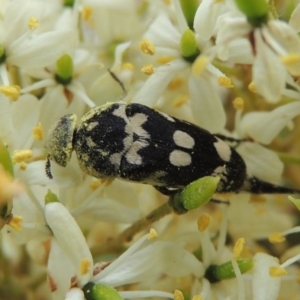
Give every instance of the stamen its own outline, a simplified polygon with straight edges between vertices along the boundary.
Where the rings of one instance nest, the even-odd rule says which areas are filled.
[[[146,75],[152,75],[154,72],[154,66],[152,64],[148,64],[144,66],[141,70],[141,72],[145,74]]]
[[[39,140],[43,140],[44,136],[44,132],[43,128],[41,124],[41,122],[39,122],[37,126],[33,128],[33,135],[35,139],[41,141]]]
[[[21,231],[22,229],[21,222],[22,224],[23,218],[22,216],[14,215],[11,219],[8,224],[10,226],[17,231]]]
[[[28,21],[28,27],[30,30],[37,29],[35,28],[39,27],[39,22],[37,18],[31,17],[30,17]]]
[[[223,87],[229,88],[233,88],[235,86],[233,86],[230,78],[225,76],[222,76],[218,78],[218,84]]]
[[[200,216],[197,223],[198,225],[198,229],[200,232],[204,232],[208,227],[210,224],[211,220],[211,216],[207,214],[204,214]]]
[[[236,260],[239,256],[240,258],[240,255],[243,249],[245,243],[245,239],[243,238],[239,238],[235,244],[233,251],[233,256]]]
[[[16,163],[22,163],[20,162],[25,161],[29,159],[33,156],[33,154],[32,150],[28,150],[30,149],[26,150],[15,150],[12,159],[13,157],[13,161],[14,165]]]
[[[85,258],[83,258],[80,263],[80,274],[83,275],[87,274],[89,271],[91,267],[91,264],[89,259]]]
[[[148,39],[143,39],[139,44],[139,46],[143,53],[150,55],[154,55],[155,53],[155,47],[152,41]]]

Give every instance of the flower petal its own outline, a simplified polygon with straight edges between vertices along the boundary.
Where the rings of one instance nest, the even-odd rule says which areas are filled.
[[[132,103],[138,103],[146,105],[150,107],[154,106],[161,96],[176,72],[180,71],[187,66],[187,63],[181,60],[176,60],[160,67],[156,68],[154,74],[151,75],[139,91],[135,95],[132,100]]]
[[[284,67],[280,61],[278,57],[269,47],[264,41],[259,29],[256,29],[254,35],[255,35],[256,49],[257,54],[256,55],[253,66],[253,80],[257,88],[257,92],[261,94],[268,102],[272,103],[276,103],[280,98],[283,92],[285,85],[286,71]]]
[[[248,174],[255,176],[262,180],[269,182],[276,183],[280,182],[281,177],[283,170],[283,164],[276,154],[273,152],[256,143],[244,142],[237,148],[237,150],[241,156],[242,156],[246,163],[247,169]]]
[[[239,128],[240,135],[245,137],[249,136],[254,139],[254,140],[263,144],[269,144],[280,132],[284,127],[288,125],[293,118],[300,114],[300,102],[296,101],[279,107],[270,112],[254,112],[246,114],[242,119]]]
[[[220,132],[224,128],[226,120],[226,115],[220,98],[216,90],[217,89],[216,85],[212,81],[212,77],[204,73],[201,77],[191,76],[189,80],[189,85],[191,104],[192,112],[197,124],[213,133]]]
[[[254,264],[252,286],[253,300],[276,300],[278,296],[280,288],[281,283],[281,279],[278,277],[271,277],[269,273],[269,268],[275,266],[280,266],[277,258],[271,256],[264,253],[257,253],[254,257],[256,263]]]
[[[214,27],[215,29],[216,22],[223,7],[224,6],[222,2],[219,2],[211,0],[203,0],[199,6],[197,10],[194,18],[194,22],[193,26],[196,33],[200,35],[202,39],[206,40],[210,39],[213,33]]]
[[[8,50],[9,54],[7,61],[10,64],[18,66],[23,68],[27,68],[31,69],[34,65],[35,68],[42,68],[50,65],[56,61],[60,56],[68,52],[73,49],[76,43],[76,36],[74,30],[56,30],[44,33],[43,33],[31,39],[25,41],[15,48],[14,49],[12,45]],[[53,47],[54,43],[57,46]]]
[[[138,250],[116,267],[113,270],[100,280],[101,283],[110,285],[115,287],[116,286],[137,282],[147,281],[150,277],[165,274],[175,277],[180,277],[192,274],[198,277],[204,276],[204,268],[201,262],[193,255],[184,249],[179,245],[174,243],[162,241],[156,241],[140,250]],[[105,272],[109,272],[110,265],[108,266]],[[116,261],[113,263],[117,263],[117,259]]]
[[[299,32],[300,30],[300,2],[293,11],[290,18],[289,23],[290,26],[296,30],[296,32]]]
[[[68,211],[61,203],[57,202],[46,203],[45,212],[45,216],[47,223],[51,229],[56,240],[61,248],[65,254],[69,259],[73,265],[78,282],[80,286],[82,286],[87,283],[92,276],[93,272],[93,259],[88,246],[84,237],[80,229],[75,220]],[[86,261],[88,267],[82,272],[82,267],[83,261]]]

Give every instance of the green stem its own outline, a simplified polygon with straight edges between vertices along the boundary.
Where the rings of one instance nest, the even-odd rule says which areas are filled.
[[[93,248],[91,250],[93,255],[100,255],[108,253],[117,252],[123,247],[125,242],[130,242],[137,233],[148,228],[152,224],[172,212],[172,208],[169,205],[167,201],[166,203],[155,209],[147,215],[134,223],[128,228],[121,232],[117,238],[113,240],[109,241],[104,245],[101,245],[101,247]]]
[[[300,164],[300,157],[297,157],[289,155],[285,153],[277,152],[277,154],[282,162],[292,164]]]

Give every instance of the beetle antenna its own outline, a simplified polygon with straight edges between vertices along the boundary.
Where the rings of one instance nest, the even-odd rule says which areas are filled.
[[[46,160],[45,168],[45,172],[47,176],[49,179],[53,179],[53,176],[51,172],[51,167],[50,156],[48,153]]]
[[[122,97],[120,98],[122,99],[126,97],[127,93],[126,89],[125,88],[124,83],[118,78],[116,74],[109,69],[107,69],[110,74],[115,81],[121,86],[123,93]]]

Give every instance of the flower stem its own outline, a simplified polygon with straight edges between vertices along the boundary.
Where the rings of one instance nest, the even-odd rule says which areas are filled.
[[[134,223],[129,227],[119,234],[117,238],[107,242],[106,244],[102,244],[100,248],[93,247],[91,250],[93,256],[98,255],[120,251],[126,242],[130,242],[137,233],[147,228],[152,224],[172,212],[172,208],[170,207],[168,202],[155,209],[147,215]]]

